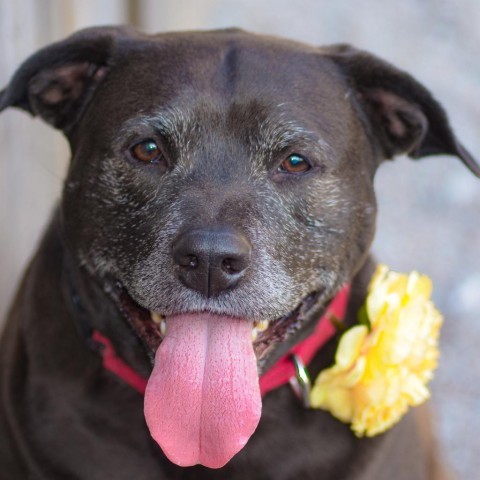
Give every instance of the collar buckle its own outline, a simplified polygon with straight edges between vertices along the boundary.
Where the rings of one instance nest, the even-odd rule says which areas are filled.
[[[291,355],[291,360],[295,367],[296,375],[290,378],[289,383],[295,394],[302,402],[305,408],[310,408],[311,406],[310,400],[311,384],[310,376],[306,367],[300,357],[294,354]]]

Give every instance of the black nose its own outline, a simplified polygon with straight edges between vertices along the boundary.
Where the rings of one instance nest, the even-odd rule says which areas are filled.
[[[173,259],[178,268],[178,276],[184,285],[203,294],[207,297],[212,297],[227,289],[234,287],[243,275],[250,263],[251,251],[251,244],[243,234],[235,230],[224,227],[213,227],[209,228],[189,230],[180,236],[173,246]]]

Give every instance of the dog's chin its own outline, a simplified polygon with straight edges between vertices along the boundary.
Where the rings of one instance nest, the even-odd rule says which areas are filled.
[[[274,320],[252,321],[245,317],[245,322],[250,322],[252,326],[251,338],[258,365],[260,371],[267,369],[271,363],[271,357],[278,359],[279,355],[275,353],[281,345],[289,344],[304,327],[319,318],[324,309],[325,301],[325,291],[315,291],[302,298],[293,310]],[[152,362],[156,352],[167,332],[167,317],[157,312],[148,310],[135,301],[126,289],[122,287],[118,300],[122,311],[130,325],[145,347]],[[210,312],[194,312],[188,311],[181,314],[204,314]],[[211,315],[221,317],[217,312]]]

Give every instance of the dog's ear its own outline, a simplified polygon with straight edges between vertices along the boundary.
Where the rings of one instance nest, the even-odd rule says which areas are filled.
[[[21,65],[6,88],[0,92],[0,112],[9,106],[20,108],[34,115],[38,115],[58,129],[69,130],[80,117],[86,106],[93,96],[96,88],[108,72],[109,61],[119,37],[131,36],[131,31],[125,27],[95,27],[80,31],[64,40],[46,47],[34,54]]]
[[[355,94],[361,109],[366,116],[371,135],[381,149],[384,158],[391,158],[398,154],[408,154],[412,159],[437,154],[448,154],[457,156],[476,175],[480,177],[480,166],[473,157],[457,140],[451,128],[445,111],[428,90],[411,76],[373,55],[356,49],[348,45],[334,45],[322,49],[322,53],[336,63],[340,68]]]

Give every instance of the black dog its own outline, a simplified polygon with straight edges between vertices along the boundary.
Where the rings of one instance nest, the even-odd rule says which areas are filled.
[[[0,110],[13,106],[37,115],[65,133],[71,145],[72,158],[60,206],[21,285],[1,341],[0,477],[7,479],[160,479],[164,478],[261,479],[441,479],[430,446],[424,442],[413,414],[386,433],[371,439],[359,439],[326,412],[304,408],[287,384],[266,394],[261,405],[257,372],[266,373],[292,346],[307,337],[343,284],[351,284],[345,325],[354,324],[374,267],[368,253],[374,232],[376,208],[372,177],[381,161],[405,152],[414,158],[440,153],[456,155],[479,177],[480,167],[456,140],[442,108],[414,78],[371,55],[345,45],[318,48],[234,30],[147,36],[125,28],[88,29],[38,52],[24,63],[0,96]],[[103,367],[101,351],[112,344],[124,369],[149,379],[145,401],[137,391]],[[332,339],[308,365],[313,376],[332,363],[335,343]]]

